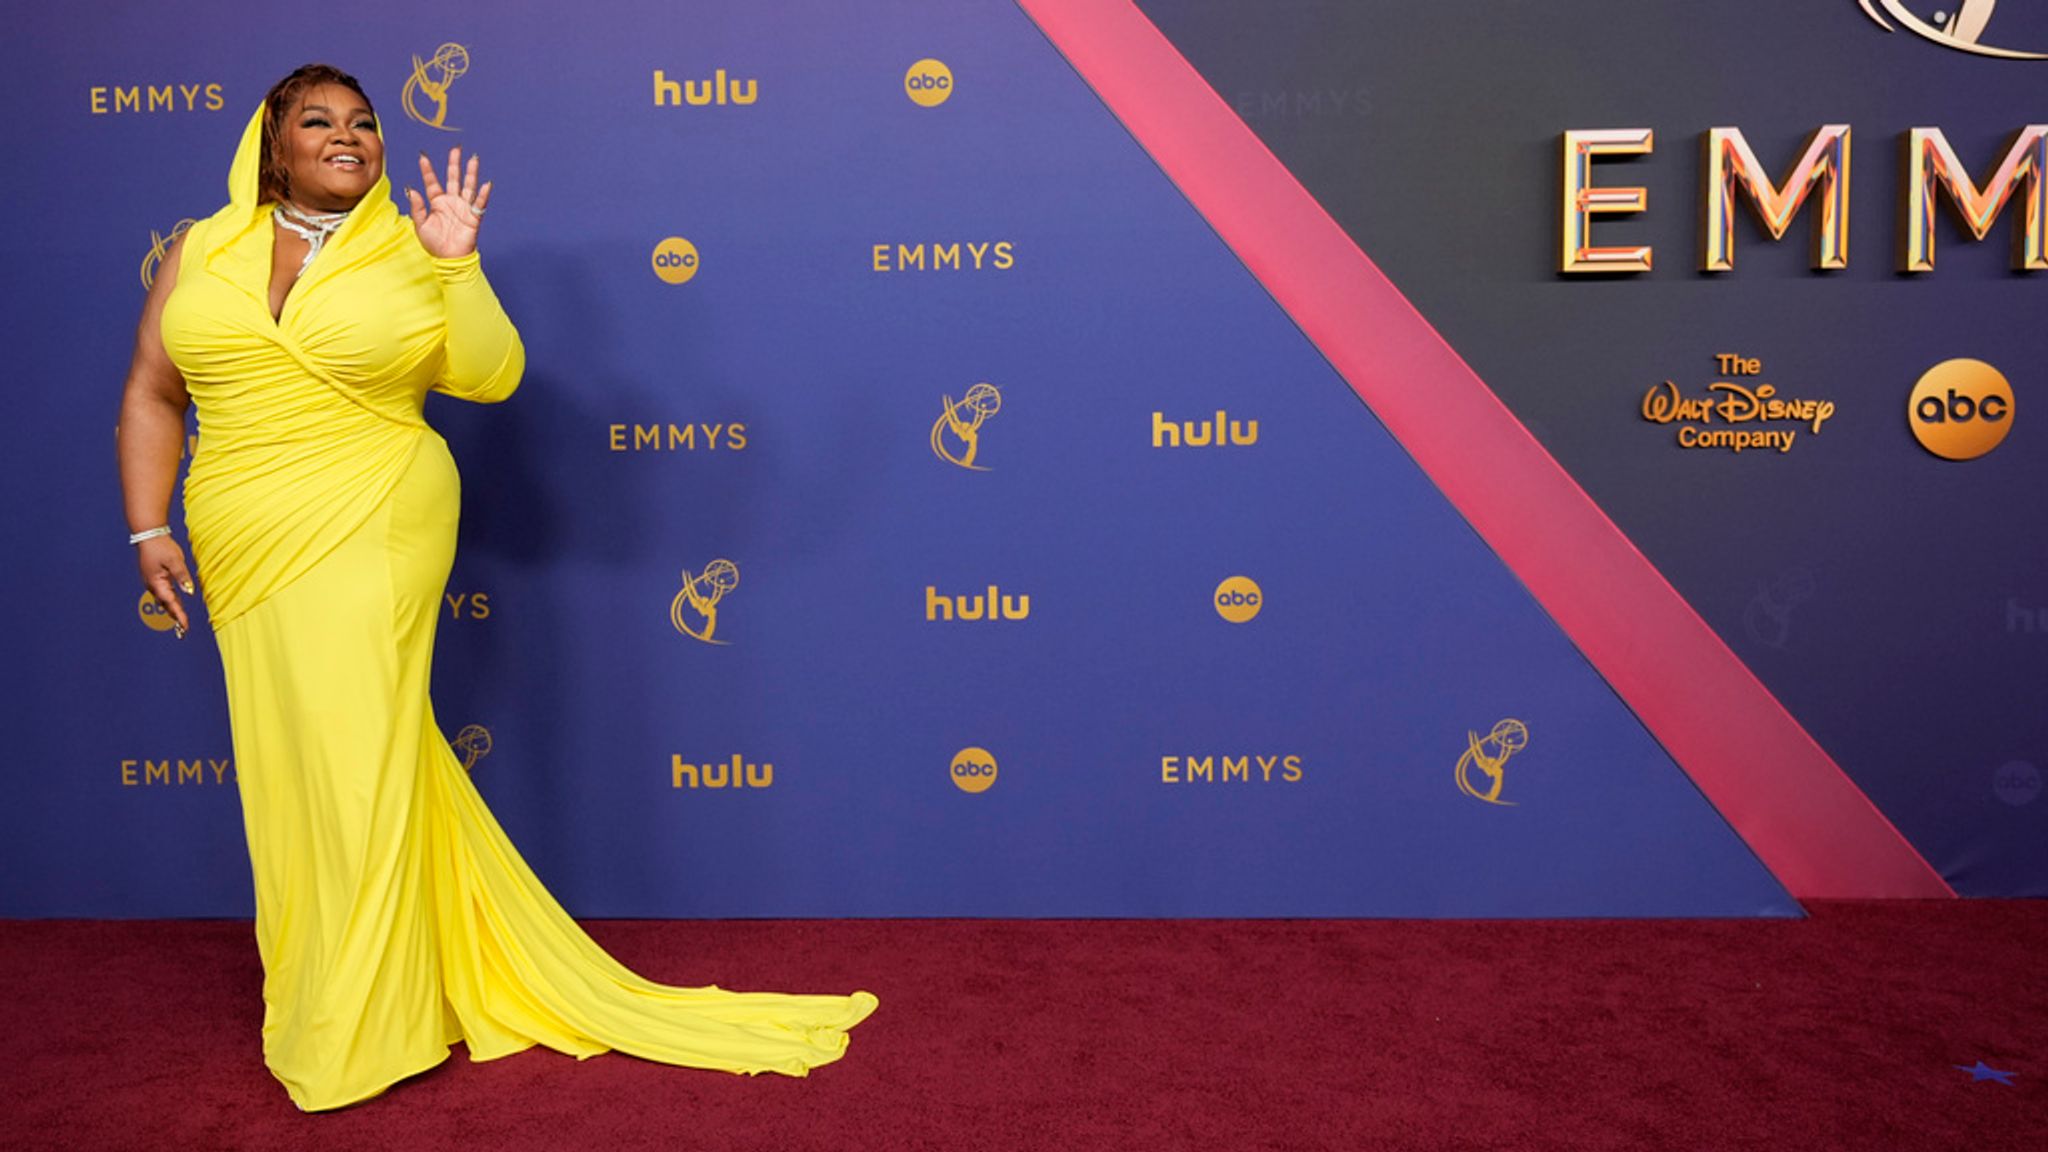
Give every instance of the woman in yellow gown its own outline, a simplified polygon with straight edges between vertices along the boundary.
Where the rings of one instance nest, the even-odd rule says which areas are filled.
[[[328,67],[306,66],[279,83],[248,123],[230,171],[230,204],[190,229],[166,259],[147,300],[121,411],[120,450],[124,496],[145,582],[184,635],[192,580],[166,524],[188,404],[196,405],[202,430],[185,491],[186,521],[224,667],[237,773],[255,882],[257,940],[265,971],[264,1058],[302,1110],[344,1107],[442,1061],[457,1039],[480,1061],[541,1044],[582,1058],[612,1049],[676,1065],[797,1075],[842,1055],[849,1030],[876,1007],[874,996],[791,996],[657,985],[626,970],[589,939],[540,884],[494,821],[435,722],[427,695],[433,640],[456,535],[460,482],[444,441],[421,418],[429,389],[488,403],[509,397],[523,372],[524,350],[480,269],[474,241],[491,189],[452,151],[444,185],[422,155],[423,196],[409,190],[410,225],[392,203],[374,114],[356,81]]]

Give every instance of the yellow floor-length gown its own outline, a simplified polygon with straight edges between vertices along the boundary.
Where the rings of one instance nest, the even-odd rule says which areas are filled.
[[[185,491],[188,529],[225,670],[234,752],[256,889],[256,934],[265,972],[264,1058],[303,1110],[344,1107],[441,1061],[458,1038],[480,1060],[541,1044],[582,1057],[613,1049],[681,1066],[798,1075],[841,1056],[849,1030],[876,1007],[873,995],[797,996],[663,986],[635,976],[593,943],[539,883],[495,822],[435,723],[428,697],[432,645],[455,542],[460,483],[445,444],[420,415],[430,388],[485,402],[509,396],[523,369],[524,351],[473,256],[441,261],[426,255],[380,181],[317,255],[273,321],[266,302],[272,247],[271,205],[257,203],[261,110],[246,129],[230,175],[231,204],[187,233],[162,335],[200,414],[200,441]]]

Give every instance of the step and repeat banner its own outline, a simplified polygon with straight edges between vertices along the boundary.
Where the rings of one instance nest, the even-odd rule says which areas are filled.
[[[573,913],[606,916],[1796,915],[1794,901],[1029,19],[1013,2],[616,3],[572,18],[550,5],[365,4],[345,23],[215,1],[26,13],[1,49],[15,122],[3,280],[18,431],[6,476],[7,697],[22,764],[0,813],[0,916],[243,916],[252,908],[218,657],[204,624],[181,641],[139,592],[124,527],[111,438],[137,312],[170,237],[219,206],[239,129],[275,78],[316,58],[358,75],[378,109],[395,186],[459,143],[495,182],[483,264],[529,350],[525,385],[503,406],[428,405],[464,471],[464,524],[436,652],[435,713],[515,842]],[[2024,418],[2040,355],[2043,84],[2048,31],[2024,3],[1965,5],[1940,21],[1908,4],[1692,5],[1650,16],[1616,3],[1383,5],[1288,2],[1139,5],[1930,862],[1966,895],[2048,891],[2039,769],[2048,750],[2048,465]],[[1717,154],[1734,174],[1725,204],[1701,188]]]
[[[2048,895],[2048,531],[2048,446],[2040,419],[2048,258],[2048,4],[2034,0],[1866,0],[1640,5],[1584,1],[1506,5],[1464,0],[1414,7],[1279,0],[1251,20],[1233,4],[1138,0],[1150,19],[1942,876],[1965,896]]]

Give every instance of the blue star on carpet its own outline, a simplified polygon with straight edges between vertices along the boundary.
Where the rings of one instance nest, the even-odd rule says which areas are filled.
[[[1994,1069],[1979,1060],[1974,1066],[1954,1065],[1955,1070],[1971,1073],[1973,1082],[1991,1080],[2012,1087],[2014,1072]]]

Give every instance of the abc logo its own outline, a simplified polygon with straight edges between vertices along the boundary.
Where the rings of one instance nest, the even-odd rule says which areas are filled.
[[[1215,609],[1223,619],[1234,624],[1247,622],[1258,615],[1262,607],[1263,599],[1259,586],[1247,577],[1234,576],[1226,579],[1217,587],[1215,595]]]
[[[2042,773],[2032,764],[2025,761],[2011,761],[2001,766],[1994,777],[1994,790],[1999,799],[2005,803],[2016,807],[2031,803],[2039,796],[2043,788]]]
[[[692,243],[682,237],[670,237],[661,241],[654,250],[651,262],[654,273],[661,279],[670,284],[681,284],[687,282],[697,273],[699,266],[699,253]]]
[[[172,630],[175,622],[171,616],[156,600],[152,594],[144,591],[138,604],[138,613],[143,623],[152,631],[165,632]]]
[[[905,75],[904,84],[905,92],[914,103],[924,107],[934,107],[945,102],[953,92],[953,76],[948,66],[939,60],[927,58],[912,65]]]
[[[2013,425],[2014,401],[2011,386],[2001,373],[1987,363],[1972,359],[1951,359],[1933,367],[1917,382],[1909,400],[1908,421],[1917,439],[1930,452],[1950,460],[1971,460],[1992,451],[2004,440]]]
[[[995,759],[987,750],[977,747],[970,747],[962,750],[951,760],[950,775],[954,784],[965,793],[976,794],[987,791],[995,781],[998,769]]]

